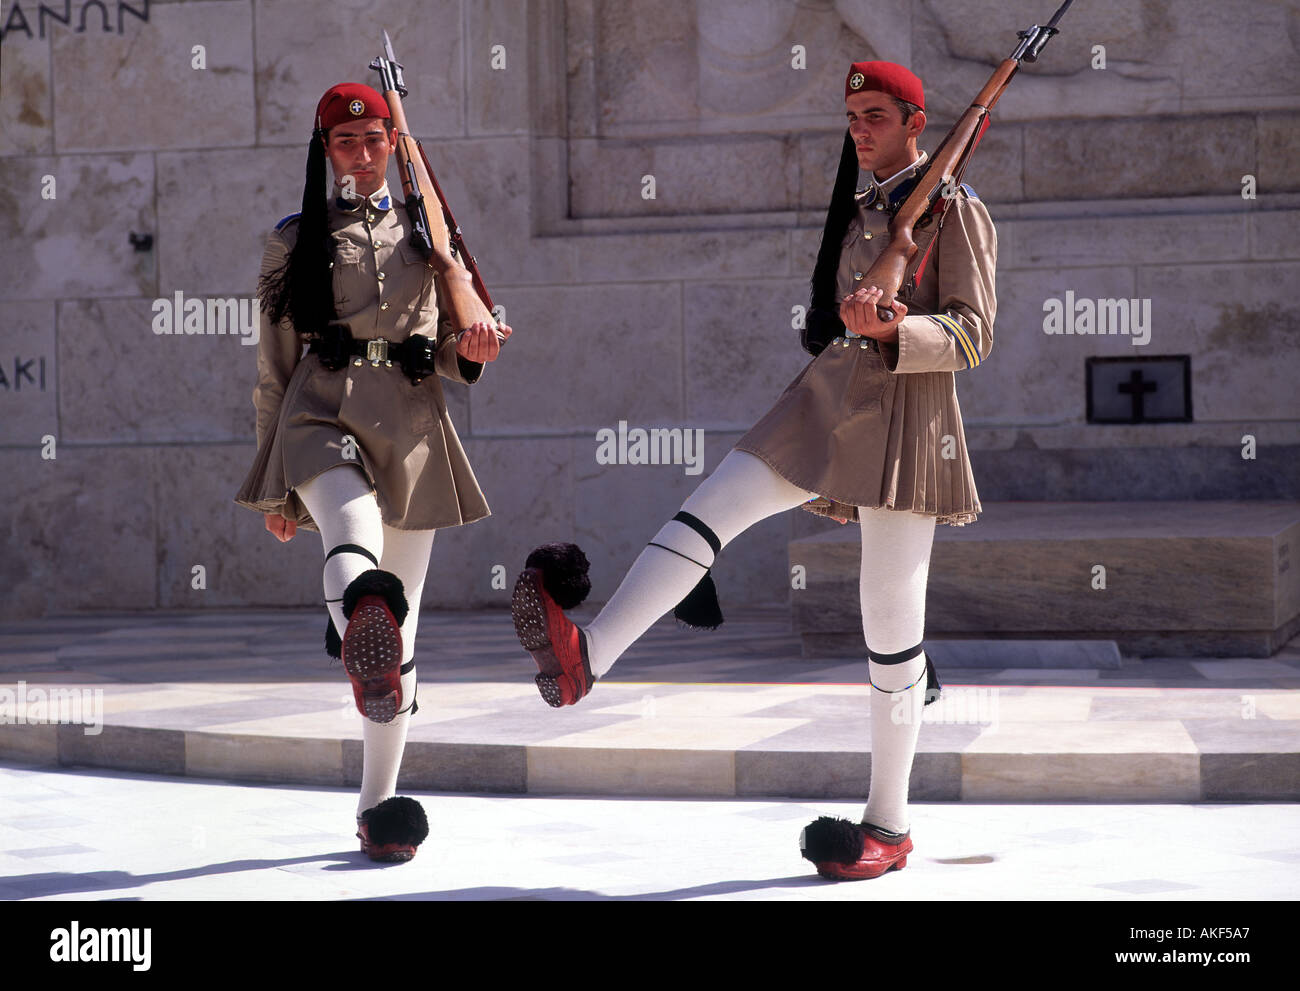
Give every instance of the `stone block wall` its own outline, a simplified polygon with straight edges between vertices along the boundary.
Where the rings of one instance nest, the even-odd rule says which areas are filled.
[[[438,534],[424,601],[431,606],[505,605],[494,565],[513,575],[534,543],[575,538],[592,558],[593,601],[606,599],[643,545],[805,364],[793,320],[804,304],[843,131],[843,71],[855,58],[903,61],[925,78],[930,122],[921,145],[931,151],[1026,26],[1050,15],[1051,2],[649,0],[213,0],[95,4],[72,0],[0,7],[0,225],[0,501],[4,502],[0,619],[64,610],[309,605],[321,601],[317,535],[278,545],[257,516],[230,502],[252,459],[255,350],[235,336],[159,336],[150,329],[155,299],[251,297],[266,230],[298,207],[312,108],[328,85],[366,80],[386,27],[406,68],[408,114],[515,338],[475,387],[446,386],[453,417],[493,512],[489,520]],[[1294,4],[1113,1],[1074,6],[1039,63],[1024,66],[1003,98],[967,176],[998,224],[998,310],[992,356],[957,382],[983,499],[1294,498],[1300,469],[1300,342],[1288,296],[1300,279],[1300,61]],[[1086,424],[1083,377],[1088,355],[1190,354],[1195,422],[1120,427]],[[724,602],[783,603],[788,595],[786,541],[836,524],[797,512],[766,521],[727,548],[714,572]],[[1151,299],[1151,338],[1045,335],[1044,300],[1065,295]],[[600,465],[596,431],[627,425],[704,430],[702,465]],[[1256,439],[1256,458],[1242,459],[1243,436]]]

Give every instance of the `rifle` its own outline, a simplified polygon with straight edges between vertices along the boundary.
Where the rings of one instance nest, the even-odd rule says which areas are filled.
[[[485,321],[497,328],[492,302],[473,257],[466,249],[461,229],[456,223],[421,145],[410,133],[402,102],[408,91],[402,75],[403,66],[397,61],[386,29],[384,35],[385,54],[375,58],[369,66],[380,74],[380,90],[384,95],[397,136],[396,152],[406,208],[412,227],[410,240],[443,278],[444,301],[457,334],[477,321]],[[440,209],[431,213],[427,205],[436,198]],[[460,255],[466,268],[456,265],[453,255]],[[506,338],[497,329],[498,342]]]
[[[863,284],[876,286],[884,291],[876,312],[882,322],[892,321],[894,314],[890,306],[897,297],[908,267],[918,250],[912,236],[914,228],[943,210],[943,205],[935,206],[942,195],[946,199],[956,196],[963,174],[981,135],[989,123],[989,114],[1023,61],[1035,62],[1051,36],[1059,33],[1055,26],[1073,0],[1066,0],[1045,26],[1034,25],[1017,33],[1020,41],[1011,55],[1002,62],[938,147],[912,191],[896,209],[889,224],[890,240],[864,276]],[[837,320],[840,330],[831,333],[824,323],[806,336],[805,347],[816,355],[836,333],[843,333],[843,324]],[[918,277],[914,272],[908,294],[914,291]],[[815,352],[810,345],[820,345]]]

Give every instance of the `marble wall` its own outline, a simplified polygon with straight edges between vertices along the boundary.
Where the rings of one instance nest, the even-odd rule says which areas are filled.
[[[406,67],[408,115],[516,337],[475,387],[447,386],[451,411],[494,516],[438,535],[425,596],[429,606],[506,605],[494,565],[513,575],[535,542],[576,538],[592,559],[593,601],[607,598],[638,551],[702,479],[685,465],[599,464],[595,431],[619,426],[703,429],[706,474],[804,364],[791,311],[804,303],[841,139],[843,71],[854,58],[907,62],[926,80],[930,122],[921,145],[931,150],[1027,25],[1050,15],[1053,2],[854,0],[211,0],[96,4],[70,0],[0,7],[0,230],[0,500],[4,501],[0,619],[72,610],[317,604],[321,597],[316,534],[278,545],[256,515],[230,502],[252,459],[255,350],[231,336],[156,336],[150,326],[154,299],[251,297],[266,230],[297,207],[312,109],[325,88],[344,79],[375,82],[367,66],[387,28]],[[1099,0],[1072,8],[1042,59],[1015,77],[966,177],[993,214],[999,235],[997,342],[988,361],[957,379],[982,498],[1295,498],[1300,450],[1299,340],[1288,295],[1300,280],[1300,3]],[[1089,355],[1191,355],[1194,423],[1100,427],[1085,423],[1084,362]],[[724,602],[786,602],[786,541],[836,525],[798,512],[767,521],[726,549],[715,571]],[[1151,300],[1151,338],[1045,335],[1043,301],[1066,294]],[[1240,458],[1243,435],[1257,441],[1256,459]]]

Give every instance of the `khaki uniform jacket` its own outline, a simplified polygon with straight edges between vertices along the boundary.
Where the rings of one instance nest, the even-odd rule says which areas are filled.
[[[403,530],[423,530],[462,525],[491,515],[449,417],[439,377],[471,385],[480,378],[484,365],[460,358],[449,319],[439,318],[443,303],[434,271],[408,240],[410,225],[401,203],[392,199],[386,184],[369,197],[329,202],[329,225],[337,248],[332,277],[338,322],[348,327],[354,339],[383,338],[398,343],[414,332],[437,338],[436,372],[414,386],[395,360],[391,367],[353,358],[339,372],[325,369],[315,354],[302,354],[307,337],[285,321],[275,328],[263,312],[258,349],[258,379],[252,395],[256,413],[257,455],[234,501],[260,513],[275,512],[310,530],[319,530],[294,489],[324,471],[341,464],[359,464],[373,487],[384,524]],[[268,237],[261,268],[263,276],[283,264],[297,237],[297,215],[282,221]]]
[[[802,507],[816,513],[858,520],[857,507],[884,508],[935,515],[939,524],[962,525],[975,521],[982,510],[973,479],[953,373],[974,367],[990,355],[995,308],[996,235],[986,207],[964,186],[944,209],[942,225],[907,315],[899,324],[897,341],[886,345],[856,336],[838,339],[805,366],[766,415],[735,446],[760,457],[787,480],[823,498]],[[865,286],[865,273],[889,240],[887,196],[910,178],[911,170],[857,194],[858,211],[843,239],[837,279],[837,300]],[[933,221],[913,235],[918,248],[912,267],[917,266],[936,235]]]

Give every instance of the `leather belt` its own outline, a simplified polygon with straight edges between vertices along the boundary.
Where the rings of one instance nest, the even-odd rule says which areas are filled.
[[[381,363],[390,368],[395,361],[402,362],[405,342],[392,342],[382,338],[375,339],[352,339],[347,342],[346,352],[355,358],[353,365],[360,366],[364,363],[363,359],[369,361],[373,367],[378,367]],[[324,342],[317,338],[312,338],[309,345],[309,353],[318,353],[323,350]]]

